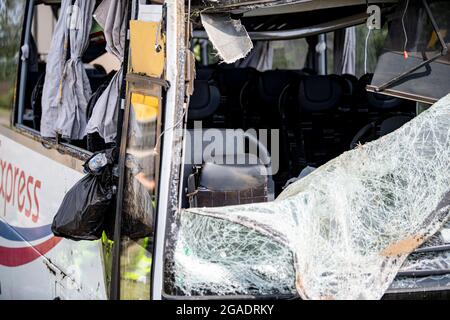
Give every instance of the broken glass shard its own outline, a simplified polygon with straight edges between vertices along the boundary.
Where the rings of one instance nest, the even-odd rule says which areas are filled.
[[[182,211],[176,231],[172,266],[173,286],[184,295],[269,294],[288,294],[296,291],[303,299],[380,299],[389,287],[415,286],[400,279],[393,282],[403,264],[406,270],[413,268],[433,268],[447,258],[428,256],[425,263],[419,263],[417,254],[405,263],[408,255],[439,231],[449,218],[450,210],[450,94],[395,132],[341,155],[290,186],[274,202],[218,208],[194,208]]]

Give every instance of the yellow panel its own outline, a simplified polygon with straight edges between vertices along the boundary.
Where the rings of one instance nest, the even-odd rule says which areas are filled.
[[[160,78],[164,70],[165,48],[165,42],[163,36],[161,35],[160,24],[159,22],[148,22],[133,20],[130,23],[130,29],[131,37],[130,41],[131,55],[131,63],[133,72],[150,76]],[[157,47],[159,46],[160,50],[161,51],[157,52]]]
[[[157,120],[159,105],[159,98],[151,96],[147,96],[140,94],[136,93],[132,93],[131,100],[132,107],[136,116],[136,120],[139,122],[149,122]]]

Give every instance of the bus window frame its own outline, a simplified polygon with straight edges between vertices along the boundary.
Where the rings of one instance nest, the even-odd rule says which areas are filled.
[[[159,203],[158,208],[157,221],[156,236],[154,260],[161,259],[157,261],[152,268],[152,273],[159,272],[152,277],[152,299],[160,300],[189,301],[202,301],[211,300],[215,301],[222,300],[226,301],[243,300],[295,300],[300,299],[299,295],[295,293],[291,294],[267,295],[203,295],[205,296],[197,295],[176,295],[168,293],[164,281],[166,279],[165,274],[167,266],[166,261],[172,257],[165,257],[166,251],[166,245],[172,238],[167,226],[172,224],[177,209],[171,209],[164,203]],[[418,294],[431,295],[437,292],[448,293],[450,290],[437,286],[435,287],[427,288],[427,292],[420,288],[414,289],[388,289],[385,293],[383,299],[398,299],[398,295],[402,294],[409,295]],[[205,35],[200,32],[194,32],[193,38],[200,39],[204,39]],[[323,33],[333,32],[338,29],[326,31]],[[380,94],[389,95],[388,93],[383,92]],[[184,142],[182,142],[183,147],[184,149]],[[160,206],[163,208],[162,213]],[[361,23],[352,26],[360,25]],[[176,17],[178,20],[180,17]],[[181,88],[176,89],[181,90]]]
[[[443,37],[440,32],[440,29],[428,4],[427,0],[421,0],[424,7],[428,17],[429,18],[441,46],[441,51],[435,55],[412,68],[384,83],[378,86],[374,86],[370,87],[377,93],[381,93],[385,90],[388,89],[403,79],[417,70],[432,63],[434,61],[444,56],[448,53],[448,48]]]
[[[27,85],[28,71],[28,59],[22,60],[22,47],[29,44],[30,36],[32,32],[34,16],[36,11],[35,8],[40,3],[35,0],[28,0],[26,3],[22,25],[23,25],[20,43],[19,55],[17,71],[16,89],[16,93],[13,105],[10,125],[12,129],[18,133],[41,143],[44,149],[56,149],[59,153],[68,155],[82,161],[84,161],[91,157],[94,153],[66,142],[61,141],[59,136],[53,139],[45,138],[41,136],[40,132],[23,124],[23,115],[25,103],[25,93]]]
[[[34,12],[34,8],[35,0],[31,0],[26,2],[22,24],[23,25],[20,43],[18,63],[17,72],[18,75],[16,83],[16,94],[12,112],[13,112],[13,117],[11,117],[12,124],[10,125],[14,128],[16,124],[20,124],[23,122],[22,115],[23,117],[24,100],[23,102],[26,88],[28,65],[28,59],[22,60],[22,49],[24,45],[28,45],[29,39],[30,34],[31,36],[31,31]],[[20,109],[22,109],[22,113],[20,116]]]

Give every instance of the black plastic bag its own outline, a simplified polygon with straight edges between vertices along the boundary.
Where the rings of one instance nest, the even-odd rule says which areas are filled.
[[[89,162],[95,155],[86,162],[84,166],[88,174],[76,184],[66,195],[52,223],[52,230],[55,236],[71,239],[76,241],[83,240],[96,240],[101,238],[104,229],[105,219],[113,206],[114,192],[112,171],[114,150],[109,150],[105,153],[109,162],[100,170],[94,173],[89,167]]]

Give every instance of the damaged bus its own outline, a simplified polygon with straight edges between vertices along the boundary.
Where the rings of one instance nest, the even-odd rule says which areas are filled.
[[[10,125],[0,127],[0,289],[0,299],[297,299],[359,299],[448,298],[450,283],[450,112],[449,23],[450,3],[439,0],[252,1],[242,0],[29,0],[23,1],[23,26],[14,105]],[[53,235],[56,220],[65,204],[95,206],[90,196],[68,200],[84,178],[107,166],[102,160],[112,153],[107,196],[100,219],[86,228],[88,217],[81,214],[71,218],[72,233]]]

